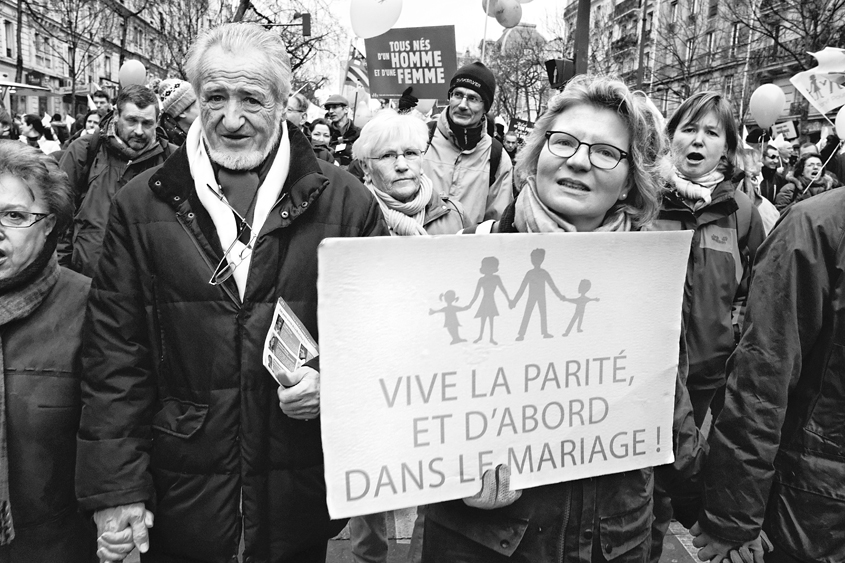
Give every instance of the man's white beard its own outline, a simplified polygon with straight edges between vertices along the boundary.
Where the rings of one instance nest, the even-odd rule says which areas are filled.
[[[277,119],[275,128],[271,137],[274,140],[260,150],[256,150],[245,154],[239,153],[231,153],[225,150],[208,147],[209,158],[215,163],[229,170],[251,170],[262,164],[278,143],[281,132],[281,125]]]

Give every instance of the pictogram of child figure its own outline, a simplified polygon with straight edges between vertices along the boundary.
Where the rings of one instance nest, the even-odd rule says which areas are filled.
[[[440,300],[446,304],[443,308],[438,310],[432,309],[429,310],[429,315],[433,315],[437,313],[444,313],[444,326],[452,337],[450,344],[454,344],[462,342],[466,342],[466,340],[461,338],[458,332],[459,327],[461,326],[457,317],[457,312],[466,310],[466,308],[462,308],[455,305],[459,298],[453,290],[448,290],[440,296]]]
[[[581,296],[572,299],[564,297],[562,297],[562,301],[574,303],[576,307],[574,314],[566,331],[562,336],[568,336],[568,335],[577,321],[577,332],[583,332],[581,328],[583,318],[587,302],[592,301],[600,301],[600,298],[590,298],[585,295],[591,289],[591,282],[585,279],[580,282],[578,290]]]

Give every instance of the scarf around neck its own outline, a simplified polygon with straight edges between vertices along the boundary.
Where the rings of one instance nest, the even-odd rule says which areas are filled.
[[[482,118],[477,124],[466,127],[456,124],[452,119],[448,107],[445,111],[447,121],[455,142],[462,151],[472,150],[477,146],[481,139],[486,125],[486,117],[482,116]]]
[[[420,180],[420,188],[412,200],[405,202],[397,200],[388,194],[376,188],[368,177],[365,185],[376,198],[392,234],[400,236],[411,236],[427,234],[423,226],[426,208],[433,194],[433,185],[430,179],[421,173]]]
[[[20,283],[0,295],[0,368],[2,372],[0,379],[0,545],[7,545],[16,537],[12,520],[9,482],[8,451],[5,388],[5,361],[3,357],[3,343],[2,334],[9,323],[28,317],[39,307],[58,281],[59,277],[59,268],[56,256],[53,252],[46,265],[39,270],[32,273],[26,283]]]
[[[515,204],[515,217],[514,222],[519,232],[528,233],[573,232],[577,231],[575,226],[547,207],[539,198],[534,177],[529,177],[525,182]],[[605,217],[601,225],[592,232],[605,232],[628,231],[634,230],[631,219],[625,211],[625,206],[614,205]]]
[[[190,168],[198,198],[211,217],[224,252],[231,247],[225,258],[236,265],[233,275],[241,300],[244,298],[248,275],[250,269],[252,248],[270,212],[282,195],[282,189],[287,178],[290,164],[290,144],[285,121],[281,125],[281,139],[273,162],[264,180],[258,188],[254,207],[250,238],[246,244],[238,240],[238,224],[225,196],[216,181],[200,120],[196,120],[191,126],[184,146],[187,153]]]
[[[106,138],[109,146],[124,156],[128,160],[135,160],[154,148],[157,143],[157,139],[155,135],[145,147],[139,150],[132,149],[121,139],[117,133],[116,126],[116,122],[113,118],[108,125],[106,133]]]
[[[673,167],[669,180],[673,184],[676,191],[685,199],[693,203],[693,210],[696,211],[710,204],[712,197],[712,192],[724,179],[724,175],[716,169],[714,169],[700,177],[696,178],[690,178],[684,175],[677,167]]]

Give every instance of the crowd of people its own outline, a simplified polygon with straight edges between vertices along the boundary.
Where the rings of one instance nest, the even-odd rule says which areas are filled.
[[[320,357],[292,373],[292,387],[279,387],[262,366],[262,347],[279,297],[317,340],[317,247],[328,237],[692,230],[693,234],[685,284],[673,424],[673,464],[512,491],[506,464],[487,471],[475,496],[419,507],[408,558],[414,562],[658,561],[671,518],[691,529],[701,561],[837,563],[845,560],[845,247],[845,190],[838,190],[845,167],[839,139],[830,135],[823,144],[776,146],[762,130],[743,137],[730,102],[718,91],[695,92],[666,120],[647,95],[610,76],[577,76],[551,98],[526,139],[497,131],[488,115],[495,99],[496,77],[481,61],[462,66],[450,79],[447,108],[427,123],[408,88],[396,109],[382,109],[360,129],[349,116],[349,100],[336,94],[324,101],[325,118],[308,120],[309,99],[291,91],[291,66],[282,37],[250,24],[227,24],[204,33],[191,47],[186,62],[188,81],[170,79],[152,88],[130,85],[73,124],[0,116],[0,284],[0,561],[119,562],[138,548],[143,562],[325,562],[328,543],[347,523],[328,517],[320,431]],[[349,523],[355,559],[366,563],[387,561],[386,514],[356,516]]]

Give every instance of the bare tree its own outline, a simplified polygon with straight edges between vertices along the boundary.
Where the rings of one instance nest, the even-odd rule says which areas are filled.
[[[237,20],[237,14],[232,18],[236,21],[250,21],[265,25],[281,34],[288,48],[293,74],[292,87],[294,91],[301,90],[306,96],[310,96],[330,79],[325,75],[338,59],[338,53],[348,53],[348,48],[342,42],[342,27],[332,13],[330,0],[271,0],[264,4],[260,10],[250,3],[241,20]],[[295,14],[309,13],[311,24],[311,36],[304,36],[301,16],[295,19]]]
[[[772,71],[776,73],[792,75],[816,67],[816,60],[808,53],[821,51],[825,46],[844,48],[845,42],[845,0],[739,0],[726,6],[727,16],[734,24],[742,26],[756,39],[752,48],[752,55],[756,63],[752,68],[760,72]],[[803,131],[809,111],[808,101],[799,95],[793,103],[791,113],[799,115],[799,130]]]
[[[504,113],[510,118],[518,118],[533,121],[540,111],[548,95],[549,87],[544,62],[548,57],[545,40],[532,28],[520,26],[511,30],[493,45],[492,51],[488,56],[488,63],[496,78],[496,102],[500,113]]]
[[[66,66],[71,85],[71,93],[75,96],[77,84],[90,66],[94,65],[104,50],[103,42],[97,39],[112,35],[115,21],[114,14],[108,7],[98,0],[21,0],[38,35],[36,39],[36,56],[42,56],[52,61],[58,60]],[[19,44],[18,50],[19,56],[21,50]]]
[[[172,69],[179,78],[186,79],[185,64],[188,50],[202,31],[225,22],[228,16],[228,4],[213,0],[170,0],[151,7],[153,19],[157,19],[160,32],[159,39],[164,49],[165,67]]]

